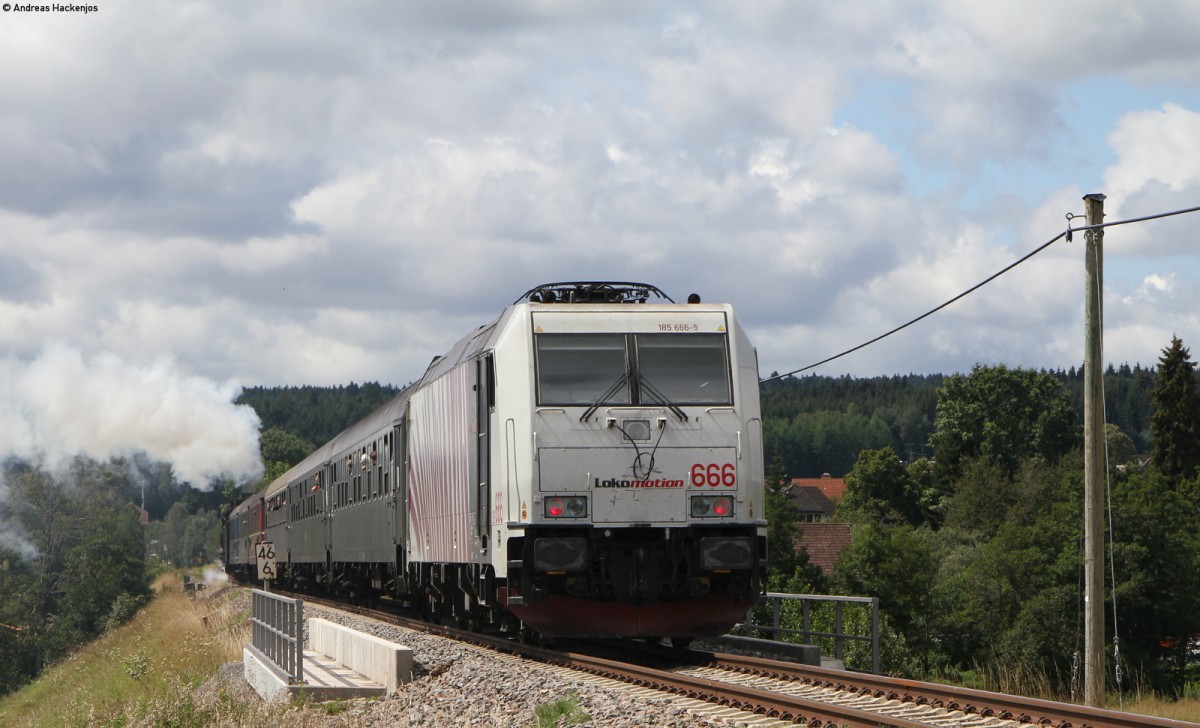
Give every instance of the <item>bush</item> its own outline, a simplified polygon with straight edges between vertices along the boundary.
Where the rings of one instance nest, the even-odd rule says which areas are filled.
[[[146,597],[122,591],[113,602],[104,624],[105,632],[116,628],[132,619],[146,602]]]

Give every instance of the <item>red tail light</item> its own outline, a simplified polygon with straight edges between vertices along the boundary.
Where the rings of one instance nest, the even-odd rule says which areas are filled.
[[[588,515],[587,500],[586,496],[557,496],[547,498],[544,502],[544,512],[547,517],[556,518],[584,518]]]
[[[693,518],[731,517],[734,513],[734,501],[732,496],[717,496],[701,495],[703,496],[691,496],[690,513]]]

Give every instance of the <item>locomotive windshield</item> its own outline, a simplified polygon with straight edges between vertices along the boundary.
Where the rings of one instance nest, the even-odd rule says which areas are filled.
[[[590,405],[611,389],[617,387],[607,398],[609,402],[615,404],[630,404],[628,381],[616,387],[616,381],[625,380],[628,369],[627,364],[625,335],[617,334],[564,334],[560,335],[538,335],[537,350],[539,381],[539,401],[543,404],[568,405]]]
[[[722,334],[689,333],[680,334],[539,334],[536,338],[539,406],[560,406],[602,404],[621,405],[678,405],[683,404],[726,405],[732,402],[726,337]]]
[[[728,404],[730,400],[728,366],[724,335],[717,334],[643,335],[635,336],[640,376],[653,385],[669,402],[656,399],[647,392],[642,392],[641,404]]]

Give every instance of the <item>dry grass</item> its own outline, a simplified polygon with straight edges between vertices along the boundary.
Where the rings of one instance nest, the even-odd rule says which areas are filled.
[[[241,660],[241,649],[248,635],[248,626],[232,593],[190,599],[182,592],[179,574],[169,574],[156,580],[157,595],[132,621],[108,633],[47,670],[37,681],[0,701],[0,724],[8,726],[56,726],[131,725],[130,714],[164,696],[180,696],[209,679],[221,664]]]
[[[998,667],[990,665],[979,667],[975,670],[950,676],[932,677],[934,681],[961,685],[972,688],[1055,701],[1083,703],[1082,695],[1072,695],[1055,690],[1050,679],[1041,671],[1016,668],[1010,666]],[[1105,695],[1105,709],[1191,722],[1200,722],[1200,685],[1193,685],[1178,699],[1165,698],[1141,686],[1127,687],[1123,699],[1114,693]]]
[[[1128,712],[1190,722],[1200,722],[1200,700],[1192,698],[1184,698],[1177,700],[1168,700],[1152,695],[1135,697],[1125,701],[1124,710]],[[1108,708],[1116,710],[1122,709],[1111,699]]]
[[[1116,695],[1108,695],[1107,708],[1140,714],[1191,722],[1200,722],[1200,685],[1189,683],[1183,695],[1175,699],[1167,699],[1149,690],[1145,690],[1136,685],[1124,695],[1123,705]]]
[[[41,727],[75,726],[199,728],[209,726],[243,726],[251,728],[290,728],[326,725],[355,726],[361,723],[360,717],[340,714],[345,707],[342,703],[262,703],[241,677],[242,648],[249,640],[249,600],[244,591],[234,589],[200,592],[193,600],[183,592],[180,573],[161,575],[153,584],[157,595],[131,622],[108,633],[46,671],[37,681],[0,700],[0,726]]]

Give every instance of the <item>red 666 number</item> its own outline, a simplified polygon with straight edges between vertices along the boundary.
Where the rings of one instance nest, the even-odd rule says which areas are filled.
[[[735,487],[737,483],[736,470],[733,463],[718,464],[714,463],[696,463],[690,469],[690,480],[693,487],[717,487],[721,486],[728,487]]]

